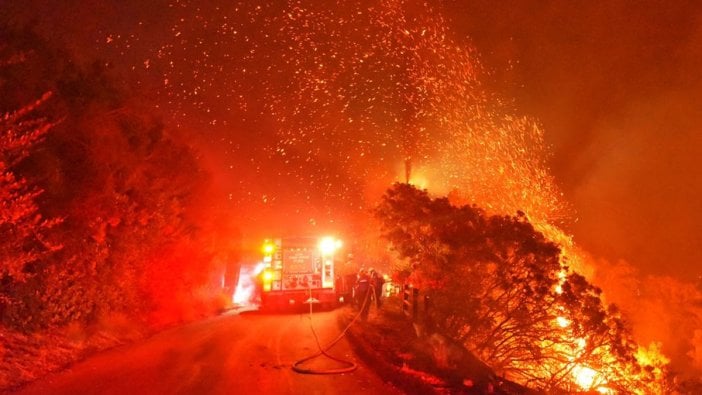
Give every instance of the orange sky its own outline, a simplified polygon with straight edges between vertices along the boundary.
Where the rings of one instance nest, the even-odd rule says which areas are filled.
[[[610,260],[625,259],[649,273],[668,274],[692,280],[701,275],[702,251],[702,166],[699,162],[702,157],[702,61],[702,4],[694,1],[620,1],[610,2],[510,1],[504,2],[451,0],[448,5],[459,35],[470,35],[494,73],[496,85],[516,99],[516,108],[541,119],[553,151],[551,169],[568,200],[573,203],[578,213],[577,220],[571,227],[577,241],[590,252]]]
[[[697,161],[702,157],[702,50],[702,5],[695,1],[605,2],[446,0],[442,2],[449,30],[458,42],[474,43],[491,75],[489,85],[507,97],[513,97],[516,111],[540,119],[554,155],[548,160],[554,177],[578,215],[569,226],[578,243],[591,253],[610,260],[625,259],[648,273],[668,274],[693,280],[699,275],[702,205],[702,168]],[[179,43],[179,31],[207,26],[210,18],[221,23],[222,16],[240,7],[256,14],[254,3],[222,2],[222,8],[207,14],[196,2],[86,1],[65,1],[62,8],[49,1],[35,0],[32,7],[20,5],[10,13],[3,9],[0,15],[15,22],[32,19],[51,39],[60,41],[80,56],[105,58],[118,69],[141,68],[151,74],[161,66],[144,54],[168,42]],[[234,167],[266,157],[257,147],[272,138],[261,125],[254,133],[235,135],[251,126],[251,119],[236,118],[227,125],[218,124],[198,137],[216,151],[231,144],[234,148],[217,153],[223,184],[231,175],[233,192],[245,194],[248,187],[240,182]],[[225,104],[216,94],[202,94],[180,108],[185,112],[202,115],[203,106],[225,113]],[[258,184],[263,188],[292,188],[283,173]],[[262,25],[256,22],[238,29],[237,34],[262,40]],[[204,52],[191,41],[180,55],[195,59]],[[257,95],[261,85],[244,75],[239,80],[248,81],[248,94]],[[179,7],[187,5],[192,19],[182,23],[177,19]],[[343,170],[328,168],[324,176],[333,180]],[[192,78],[187,67],[169,78]],[[332,192],[346,195],[356,190],[345,185]],[[322,217],[333,207],[315,207]],[[240,41],[241,50],[250,51],[249,41]],[[122,55],[106,44],[119,43]],[[262,16],[276,10],[263,7]],[[225,90],[227,81],[214,81]],[[233,137],[221,139],[227,129]],[[213,46],[208,48],[214,57],[218,54]],[[246,178],[257,180],[255,174],[246,174]],[[198,90],[193,86],[184,86],[183,90]],[[358,197],[344,203],[354,205]],[[218,2],[210,2],[203,8],[212,7]],[[306,202],[307,195],[295,198]],[[156,94],[145,88],[147,96]],[[203,35],[206,44],[211,36]],[[174,95],[173,101],[184,99]]]

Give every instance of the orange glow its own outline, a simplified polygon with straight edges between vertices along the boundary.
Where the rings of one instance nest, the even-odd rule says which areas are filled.
[[[557,325],[558,324],[561,328],[565,328],[569,326],[570,325],[570,321],[564,317],[560,316],[556,318]]]
[[[273,279],[273,272],[269,270],[264,270],[262,275],[264,283],[270,283]]]
[[[249,305],[254,303],[256,285],[255,284],[255,277],[259,275],[264,269],[265,265],[262,262],[254,267],[246,266],[242,266],[240,270],[239,279],[232,299],[233,303],[240,305]]]
[[[263,251],[264,255],[270,255],[274,253],[275,251],[276,246],[272,242],[266,241],[263,246],[262,249],[262,253]]]
[[[262,284],[262,288],[264,292],[268,292],[271,291],[272,287],[272,283],[274,276],[274,272],[268,268],[263,270],[261,274]]]
[[[598,373],[593,369],[586,366],[576,366],[573,370],[573,376],[577,385],[584,389],[588,390],[592,388],[596,378],[598,377]]]
[[[323,255],[330,255],[340,248],[341,248],[342,244],[341,240],[336,239],[332,237],[325,237],[320,240],[318,247],[320,251]]]
[[[413,185],[420,189],[426,189],[428,185],[428,182],[426,178],[422,176],[418,175],[413,175],[409,181],[409,184]]]

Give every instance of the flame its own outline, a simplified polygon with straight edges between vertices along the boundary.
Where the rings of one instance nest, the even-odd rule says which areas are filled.
[[[562,328],[565,328],[569,326],[570,325],[570,321],[566,318],[561,316],[558,316],[556,319],[557,324]]]
[[[576,366],[572,371],[576,384],[582,388],[588,390],[593,386],[595,380],[598,376],[598,372],[591,368],[587,366]]]
[[[662,345],[658,342],[651,342],[648,347],[639,346],[635,355],[636,360],[642,365],[651,367],[653,374],[657,377],[661,377],[663,374],[663,367],[667,365],[671,360],[662,353],[661,349]]]
[[[429,177],[426,173],[428,169],[419,168],[421,169],[413,169],[409,175],[408,183],[420,189],[427,189],[429,186],[428,180],[432,177]]]
[[[618,359],[608,345],[600,345],[595,339],[594,348],[589,346],[588,334],[575,335],[573,321],[565,307],[556,305],[554,309],[554,318],[552,322],[554,337],[561,340],[541,342],[544,352],[564,356],[561,360],[539,366],[519,366],[532,372],[536,376],[547,377],[565,368],[569,373],[559,385],[561,389],[570,386],[570,391],[589,391],[605,394],[616,394],[616,387],[624,387],[633,394],[662,393],[666,366],[670,360],[663,355],[659,343],[652,343],[647,347],[639,346],[635,355],[636,363],[629,364]],[[562,294],[569,275],[573,270],[570,264],[574,263],[578,267],[586,267],[586,260],[572,243],[563,248],[563,267],[557,274],[557,283],[553,290],[558,294]],[[554,228],[549,228],[551,234],[561,232]],[[562,234],[559,240],[571,240]],[[636,365],[647,368],[642,371]]]
[[[428,183],[427,179],[419,175],[415,175],[410,178],[409,183],[415,186],[420,189],[426,189],[428,185]]]
[[[583,365],[576,365],[572,371],[572,375],[576,384],[582,389],[588,391],[594,390],[602,394],[615,394],[616,392],[612,389],[600,384],[603,380],[602,374],[589,366]]]

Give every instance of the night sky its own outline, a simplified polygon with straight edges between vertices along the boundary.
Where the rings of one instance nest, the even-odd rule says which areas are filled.
[[[542,120],[553,154],[549,165],[566,197],[577,208],[577,220],[571,228],[578,242],[591,252],[611,260],[625,259],[649,273],[678,275],[691,280],[700,275],[701,252],[702,170],[699,161],[702,156],[702,72],[702,4],[692,1],[659,1],[571,2],[502,2],[498,8],[490,1],[455,2],[456,30],[472,37],[487,60],[494,65],[497,77],[516,100],[518,108]]]
[[[261,233],[270,222],[286,222],[290,228],[333,230],[367,208],[390,182],[403,179],[402,160],[412,156],[414,174],[422,177],[430,192],[445,193],[456,187],[466,196],[500,213],[524,206],[529,216],[563,226],[587,252],[608,261],[627,260],[645,273],[664,274],[694,280],[699,274],[702,201],[702,129],[702,79],[702,5],[696,2],[445,1],[433,7],[419,2],[344,2],[288,3],[209,1],[75,1],[44,2],[6,4],[2,16],[18,23],[31,20],[48,39],[67,47],[80,62],[99,58],[161,111],[176,131],[199,147],[219,184],[219,204],[235,213],[243,226],[259,227]]]

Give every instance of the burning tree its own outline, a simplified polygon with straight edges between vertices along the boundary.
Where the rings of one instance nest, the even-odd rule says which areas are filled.
[[[552,391],[597,390],[601,392],[648,393],[661,391],[663,366],[644,366],[636,360],[637,346],[615,306],[605,306],[600,297],[600,290],[566,266],[559,247],[534,229],[524,214],[519,213],[515,216],[492,216],[475,206],[452,206],[446,198],[432,198],[425,192],[406,184],[397,184],[386,193],[376,211],[384,236],[398,253],[412,267],[410,281],[425,292],[431,302],[427,319],[429,325],[464,344],[468,349],[504,376],[530,386]]]

